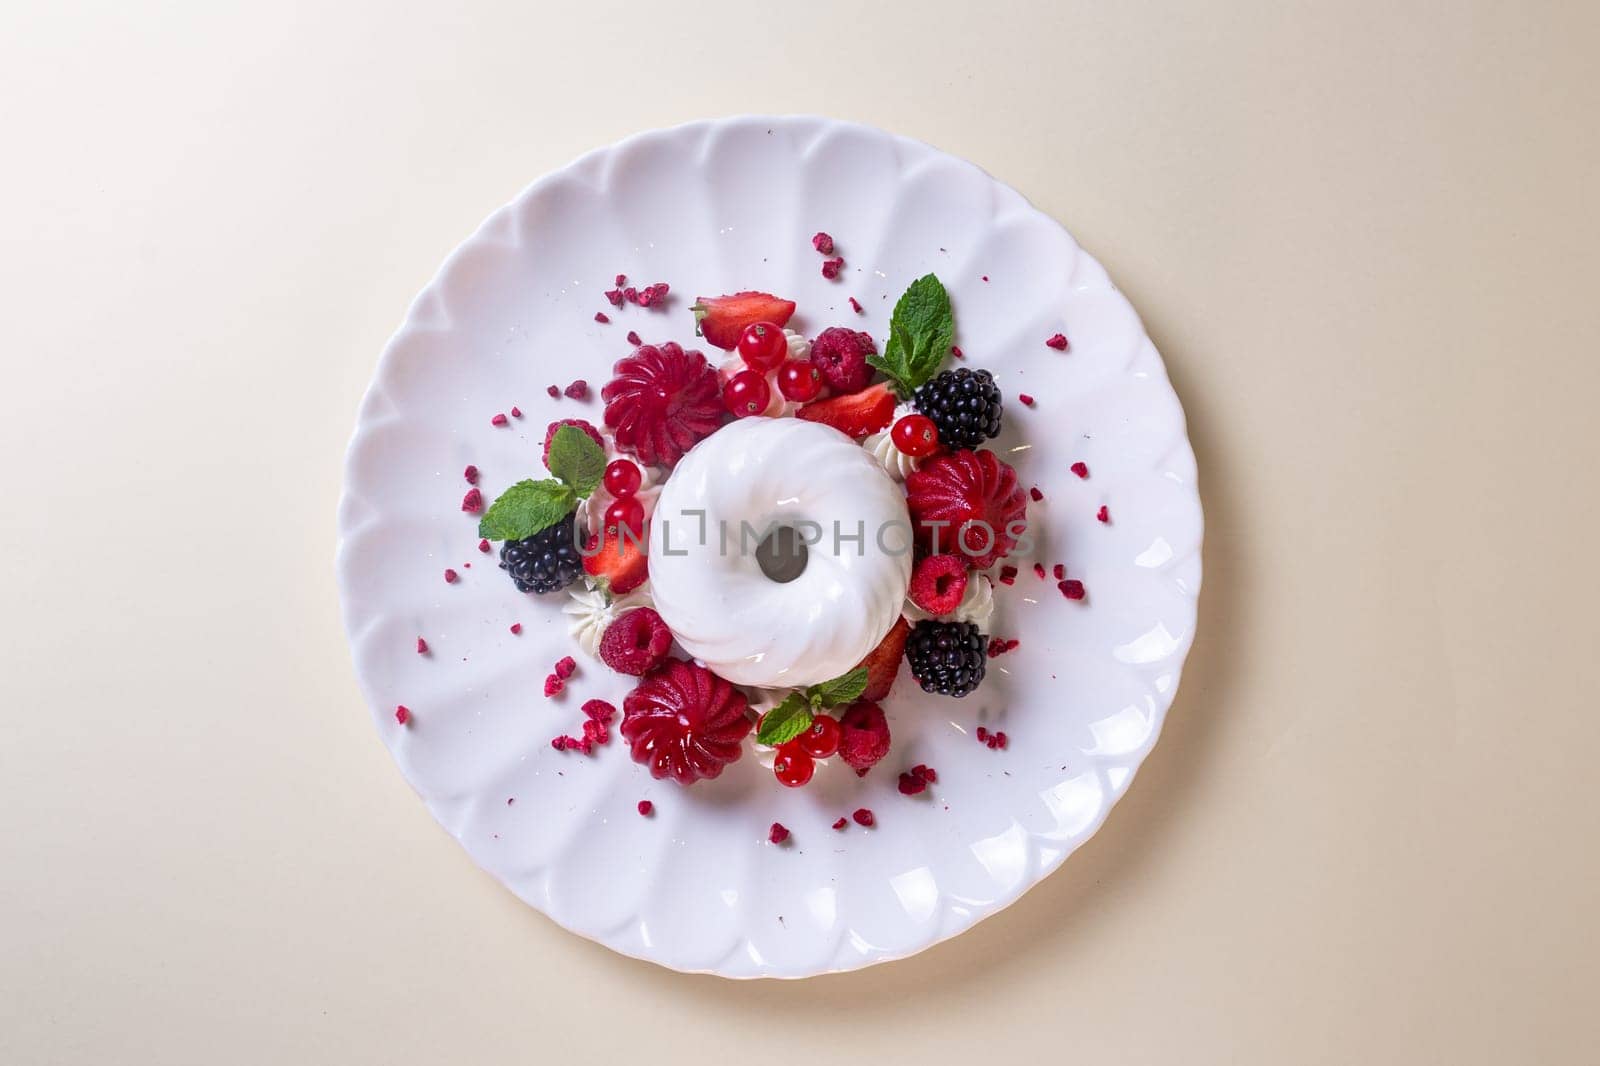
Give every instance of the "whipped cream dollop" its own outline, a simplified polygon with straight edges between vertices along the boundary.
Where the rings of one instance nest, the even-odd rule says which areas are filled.
[[[784,398],[778,386],[776,367],[766,375],[770,396],[766,409],[761,412],[761,416],[775,418],[792,415],[800,405]],[[784,333],[788,348],[788,359],[805,361],[810,359],[811,343],[802,335],[785,327]],[[718,365],[719,384],[725,385],[732,376],[749,368],[736,349]]]
[[[614,598],[601,588],[590,586],[586,581],[582,584],[569,587],[569,602],[562,607],[562,612],[570,617],[568,629],[583,651],[591,657],[598,658],[598,647],[605,630],[622,614],[634,608],[650,606],[651,599],[647,591],[642,589]]]
[[[863,446],[893,480],[902,484],[910,474],[920,469],[921,460],[901,452],[893,443],[891,431],[894,424],[907,414],[915,413],[911,406],[902,402],[896,408],[889,428],[870,435],[863,440]]]
[[[913,625],[920,621],[933,619],[977,624],[981,632],[987,633],[994,609],[993,587],[989,578],[983,573],[970,573],[962,598],[955,610],[946,615],[934,616],[925,611],[907,598],[903,608],[904,617]]]
[[[856,443],[828,426],[797,419],[745,418],[727,425],[695,446],[678,464],[663,486],[650,531],[650,584],[655,606],[685,651],[734,684],[778,688],[816,684],[848,672],[875,648],[900,614],[911,572],[910,527],[905,495]],[[761,569],[754,543],[771,530],[791,526],[808,544],[803,572],[787,582],[774,581]]]

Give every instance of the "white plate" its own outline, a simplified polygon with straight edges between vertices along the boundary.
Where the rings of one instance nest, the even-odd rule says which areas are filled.
[[[383,353],[348,453],[338,566],[346,626],[373,721],[407,779],[473,858],[522,898],[574,932],[671,968],[740,977],[798,977],[904,957],[960,932],[1015,900],[1097,830],[1156,740],[1192,638],[1200,578],[1201,512],[1182,410],[1138,317],[1101,268],[1060,226],[976,167],[906,138],[822,118],[739,117],[647,133],[588,155],[529,187],[451,255]],[[1021,638],[1021,648],[995,660],[980,691],[960,701],[923,695],[904,669],[886,705],[895,741],[889,758],[862,780],[834,760],[805,789],[785,790],[748,754],[717,780],[686,789],[651,779],[616,739],[592,757],[554,752],[550,737],[577,729],[583,699],[623,700],[628,680],[583,657],[567,634],[561,596],[521,596],[477,545],[474,516],[460,512],[465,465],[477,464],[487,498],[522,476],[539,476],[542,429],[555,417],[600,418],[598,401],[550,400],[545,386],[586,378],[597,393],[629,330],[698,348],[688,307],[694,296],[757,288],[798,300],[797,329],[850,325],[885,341],[890,308],[910,280],[931,270],[950,288],[967,365],[991,368],[1006,393],[1006,429],[994,445],[1046,498],[1028,511],[1039,545],[1000,597],[993,633]],[[635,284],[671,283],[667,310],[612,309],[601,294],[621,271]],[[1075,604],[1030,571],[1032,561],[1063,562],[1090,594]],[[810,236],[830,231],[847,263],[840,281],[825,281]],[[918,798],[898,794],[896,772],[919,762],[937,768],[938,784]],[[583,664],[561,699],[543,699],[542,678],[568,653]],[[875,811],[876,828],[833,831],[829,823],[861,806]],[[972,737],[979,724],[1008,733],[1009,749],[995,752]],[[784,847],[765,842],[774,820],[794,833]],[[496,429],[490,417],[516,405],[524,416]],[[1065,355],[1042,343],[1059,330],[1072,341]],[[397,703],[415,714],[408,728],[394,721]],[[1081,459],[1092,471],[1087,481],[1068,472]]]

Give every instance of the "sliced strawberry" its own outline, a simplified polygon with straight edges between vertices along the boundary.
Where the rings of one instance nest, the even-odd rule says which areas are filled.
[[[896,400],[887,383],[879,383],[860,392],[811,403],[799,408],[795,413],[799,418],[828,425],[854,438],[861,438],[885,428],[892,422]]]
[[[747,326],[760,322],[769,322],[781,327],[787,323],[796,309],[796,302],[780,299],[768,293],[747,291],[713,298],[698,297],[691,309],[696,319],[699,334],[709,343],[719,348],[730,351],[736,348],[741,334]]]
[[[868,684],[861,698],[868,701],[877,701],[886,697],[898,671],[910,630],[909,623],[901,616],[875,649],[858,666],[868,669]]]
[[[633,536],[605,530],[605,546],[599,547],[599,535],[591,535],[585,547],[583,562],[585,572],[592,577],[604,579],[613,595],[621,595],[634,590],[648,578],[647,557],[642,545]]]

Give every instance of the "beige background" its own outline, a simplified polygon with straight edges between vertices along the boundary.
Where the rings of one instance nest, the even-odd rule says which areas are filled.
[[[1594,1062],[1600,1033],[1597,898],[1597,476],[1598,16],[1594,3],[1241,2],[1222,5],[1083,2],[743,3],[694,7],[504,4],[11,4],[0,15],[0,352],[0,576],[0,1063],[694,1062],[714,1053],[787,1061],[1257,1063]],[[1007,913],[909,962],[797,985],[679,977],[572,938],[495,886],[425,814],[371,733],[339,627],[331,563],[341,454],[377,350],[446,252],[529,179],[633,130],[742,110],[813,111],[880,124],[977,161],[1070,226],[1141,308],[1189,411],[1209,525],[1199,638],[1165,737],[1103,833]]]

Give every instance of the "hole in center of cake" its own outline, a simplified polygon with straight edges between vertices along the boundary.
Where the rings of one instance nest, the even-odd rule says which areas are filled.
[[[759,567],[767,578],[778,583],[788,583],[798,578],[805,570],[808,559],[808,549],[798,530],[794,526],[778,526],[757,545],[755,556]]]

